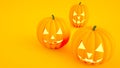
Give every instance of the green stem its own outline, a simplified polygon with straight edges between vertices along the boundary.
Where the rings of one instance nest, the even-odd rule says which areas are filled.
[[[94,28],[91,30],[95,31],[97,26],[96,25],[92,27]]]
[[[54,21],[55,18],[53,14],[52,13],[52,18]]]

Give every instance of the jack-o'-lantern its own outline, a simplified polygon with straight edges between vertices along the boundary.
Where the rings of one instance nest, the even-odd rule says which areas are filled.
[[[65,26],[65,21],[64,23],[63,19],[55,17],[54,16],[53,14],[52,17],[50,17],[43,19],[40,23],[38,27],[37,32],[38,39],[40,42],[41,43],[47,47],[49,48],[56,49],[60,48],[66,44],[68,42],[69,38],[69,31],[66,25]]]
[[[113,43],[111,35],[107,32],[101,28],[96,28],[96,26],[92,27],[86,27],[78,29],[74,35],[73,38],[74,41],[72,43],[74,54],[78,59],[79,60],[85,63],[92,64],[96,64],[103,63],[103,62],[108,60],[109,59],[110,59],[112,52],[113,49],[112,48]]]
[[[81,27],[85,25],[87,23],[88,19],[88,15],[86,6],[83,4],[81,4],[81,1],[79,4],[75,5],[74,4],[70,10],[69,15],[70,23],[75,27]]]

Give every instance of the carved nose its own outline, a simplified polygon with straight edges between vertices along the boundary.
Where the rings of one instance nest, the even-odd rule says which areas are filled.
[[[93,53],[87,53],[88,58],[91,58],[92,54]]]
[[[52,34],[51,39],[55,39],[55,38]]]
[[[80,20],[80,16],[76,17],[79,19],[77,20]]]

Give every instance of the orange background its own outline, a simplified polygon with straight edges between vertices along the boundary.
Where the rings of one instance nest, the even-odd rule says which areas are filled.
[[[34,1],[28,0],[0,0],[0,68],[82,68],[93,68],[97,67],[100,68],[105,67],[112,68],[116,66],[120,67],[119,66],[120,62],[120,35],[119,31],[120,15],[120,10],[119,0],[32,0]],[[51,14],[54,14],[55,16],[63,18],[68,24],[70,27],[69,20],[69,11],[71,6],[80,2],[80,1],[85,4],[88,8],[89,14],[89,20],[87,25],[97,25],[105,29],[109,32],[110,32],[113,37],[116,44],[115,46],[114,44],[115,49],[114,53],[110,61],[105,63],[101,65],[93,66],[84,65],[76,61],[71,52],[70,51],[70,45],[72,40],[65,46],[62,48],[57,50],[53,50],[46,48],[38,42],[36,34],[36,30],[39,22],[40,22],[41,19],[51,16]],[[76,30],[72,28],[71,29],[72,34],[73,34],[72,30]]]

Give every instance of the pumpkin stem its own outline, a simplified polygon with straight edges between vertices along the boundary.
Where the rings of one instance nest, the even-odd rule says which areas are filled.
[[[54,21],[55,18],[53,14],[52,13],[52,18]]]
[[[81,5],[81,2],[79,2],[79,5]]]
[[[96,25],[92,27],[94,28],[91,30],[95,31],[97,26]]]

